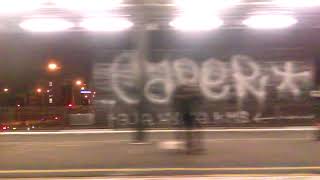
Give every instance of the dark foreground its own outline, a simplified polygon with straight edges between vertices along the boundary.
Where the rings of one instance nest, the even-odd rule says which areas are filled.
[[[108,133],[90,134],[86,133],[72,134],[42,134],[32,135],[28,134],[16,135],[0,135],[0,174],[0,178],[17,177],[55,177],[70,176],[74,177],[85,176],[147,176],[199,175],[236,174],[320,174],[320,142],[314,141],[313,130],[303,130],[295,131],[284,130],[280,131],[238,131],[204,132],[204,139],[206,146],[206,151],[201,154],[191,155],[181,152],[177,152],[171,142],[175,140],[176,132],[149,132],[149,144],[139,145],[131,144],[133,134],[129,132],[117,133]]]

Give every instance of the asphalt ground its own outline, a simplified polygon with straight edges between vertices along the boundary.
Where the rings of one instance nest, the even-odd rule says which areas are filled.
[[[130,131],[102,131],[86,130],[33,133],[0,133],[0,178],[36,177],[40,178],[49,177],[118,177],[127,176],[131,177],[142,176],[191,176],[246,175],[280,174],[287,175],[315,175],[320,173],[320,159],[319,155],[320,143],[314,139],[314,129],[294,129],[249,130],[202,130],[201,134],[205,149],[203,153],[189,154],[180,149],[180,139],[176,140],[185,132],[167,131],[147,131],[147,144],[132,144],[135,133]]]

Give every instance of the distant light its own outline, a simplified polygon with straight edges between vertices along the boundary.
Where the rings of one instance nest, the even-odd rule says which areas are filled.
[[[206,12],[212,12],[226,8],[234,5],[240,2],[240,0],[176,0],[174,1],[176,6],[185,13],[191,13],[196,14]]]
[[[80,23],[80,27],[81,27],[90,31],[103,31],[108,32],[117,31],[121,31],[126,30],[132,27],[133,25],[133,23],[128,20],[123,18],[108,17],[104,18],[100,17],[98,18],[87,18],[83,20]]]
[[[53,98],[49,98],[49,104],[52,104],[53,102]]]
[[[81,87],[81,90],[85,90],[85,87]]]
[[[82,85],[82,81],[80,80],[76,80],[75,84],[79,86],[80,85]]]
[[[37,93],[41,93],[42,91],[42,89],[41,88],[37,88],[36,91]]]
[[[68,104],[68,107],[72,107],[73,105],[72,104]]]
[[[320,6],[320,0],[275,0],[272,2],[276,5],[285,7],[300,8],[309,7],[313,7]]]
[[[49,63],[48,65],[48,69],[52,71],[57,70],[58,67],[56,63]]]
[[[19,105],[18,103],[17,107],[21,107],[20,103]]]
[[[169,25],[177,30],[186,31],[207,31],[215,29],[223,25],[223,21],[219,18],[215,16],[210,17],[192,16],[181,16],[174,19],[174,20],[169,23]]]
[[[74,23],[68,21],[60,18],[35,18],[33,19],[28,19],[20,23],[20,27],[25,30],[33,32],[54,32],[63,31],[71,28],[74,27]],[[51,65],[52,67],[54,66],[52,65]]]
[[[1,128],[4,130],[6,130],[8,128],[5,126]]]
[[[0,14],[8,14],[21,13],[29,11],[32,11],[41,8],[41,7],[44,2],[44,0],[0,0]]]
[[[278,29],[290,27],[298,22],[295,18],[289,15],[254,15],[256,16],[252,16],[247,19],[243,21],[243,24],[251,28],[260,29]]]
[[[89,90],[81,90],[80,93],[83,94],[91,94],[93,92]]]
[[[10,90],[8,88],[4,88],[3,90],[4,92],[8,92]]]
[[[55,3],[59,8],[63,8],[76,11],[88,12],[93,11],[101,11],[114,9],[121,6],[122,0],[51,0],[51,2]]]
[[[51,92],[49,91],[51,90],[47,90],[47,93]]]
[[[53,119],[57,120],[60,118],[56,117]]]
[[[88,98],[88,95],[86,95],[83,97]]]
[[[18,128],[14,127],[11,129],[15,130]]]

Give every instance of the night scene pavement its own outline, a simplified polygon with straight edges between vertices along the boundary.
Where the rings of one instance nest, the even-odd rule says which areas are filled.
[[[284,174],[288,175],[315,174],[320,173],[320,158],[319,154],[320,142],[314,141],[314,128],[298,129],[285,129],[229,129],[224,130],[204,129],[202,133],[206,151],[199,154],[188,154],[177,150],[176,137],[179,132],[163,130],[148,131],[147,144],[132,144],[135,132],[127,131],[99,130],[85,130],[24,133],[25,132],[5,133],[0,134],[1,147],[0,178],[19,177],[89,177],[94,176],[98,177],[141,176],[170,176],[193,175],[199,176],[210,175],[233,175],[250,174],[255,175],[260,174]]]

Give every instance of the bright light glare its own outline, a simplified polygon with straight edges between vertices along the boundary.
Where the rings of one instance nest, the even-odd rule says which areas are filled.
[[[273,3],[280,6],[289,7],[298,8],[309,7],[320,6],[320,0],[274,0]]]
[[[188,13],[199,12],[197,13],[207,12],[211,12],[215,10],[220,10],[231,6],[236,4],[240,2],[240,0],[175,0],[175,3],[178,8]]]
[[[98,11],[109,10],[114,9],[120,6],[122,2],[122,0],[51,0],[51,2],[52,2],[58,6],[58,7],[76,11],[85,11],[83,12],[90,11]]]
[[[278,29],[290,27],[298,22],[294,17],[287,15],[254,15],[256,16],[252,16],[247,19],[243,21],[243,24],[251,28],[260,29]]]
[[[53,71],[57,69],[58,68],[57,64],[53,63],[49,63],[48,65],[48,69]]]
[[[24,12],[35,10],[39,8],[41,8],[41,6],[44,2],[44,0],[0,0],[0,13],[3,14],[21,13]]]
[[[74,27],[74,25],[73,23],[63,19],[55,18],[41,18],[37,19],[30,19],[26,20],[21,23],[20,22],[20,27],[23,29],[34,32],[52,32],[63,31],[68,29]]]
[[[208,31],[219,27],[223,25],[223,21],[219,18],[215,16],[211,17],[203,18],[195,16],[182,16],[176,18],[172,21],[169,24],[169,25],[178,30],[185,31]]]
[[[77,85],[82,85],[82,81],[80,80],[78,80],[74,83]]]
[[[80,27],[92,31],[122,31],[128,29],[133,26],[133,23],[123,18],[86,18],[80,23]]]

